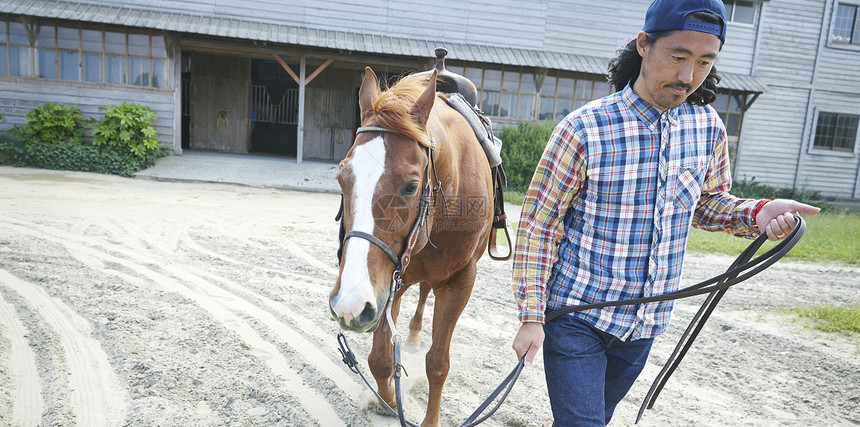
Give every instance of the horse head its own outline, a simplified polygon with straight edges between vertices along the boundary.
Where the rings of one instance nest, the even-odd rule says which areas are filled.
[[[357,133],[353,146],[339,166],[337,177],[343,196],[342,225],[347,232],[340,261],[338,277],[331,292],[329,302],[331,313],[343,329],[359,332],[367,332],[375,330],[383,316],[385,306],[389,298],[394,271],[408,245],[407,239],[419,214],[421,197],[428,180],[431,144],[426,126],[436,97],[436,72],[428,78],[405,78],[382,93],[376,76],[368,66],[359,93],[362,128]],[[414,249],[419,250],[427,241],[426,233],[421,233]]]

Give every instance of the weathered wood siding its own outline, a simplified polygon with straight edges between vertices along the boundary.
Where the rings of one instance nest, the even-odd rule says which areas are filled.
[[[134,6],[148,8],[156,11],[229,18],[258,22],[328,30],[354,32],[433,41],[478,44],[559,52],[610,58],[618,46],[633,36],[641,29],[649,0],[615,0],[611,1],[575,0],[537,0],[533,1],[495,0],[452,1],[394,0],[287,2],[272,0],[238,0],[234,1],[210,0],[149,0],[136,2]],[[722,64],[726,71],[748,73],[755,33],[751,26],[729,24],[730,41],[724,50]],[[128,0],[91,0],[86,3],[116,6],[128,6]]]
[[[124,101],[146,105],[153,109],[157,117],[154,123],[154,127],[158,135],[158,140],[165,146],[172,149],[174,140],[173,90],[150,89],[127,86],[115,86],[25,78],[5,78],[0,81],[0,111],[5,117],[6,121],[0,125],[0,130],[6,131],[14,125],[26,123],[26,111],[49,102],[78,105],[85,120],[90,117],[101,119],[104,115],[98,108],[110,104],[118,104]],[[88,130],[87,137],[92,137]]]
[[[811,82],[821,28],[822,16],[825,2],[821,0],[771,0],[765,4],[760,52],[755,75],[780,83],[796,86],[808,86]]]
[[[854,153],[813,149],[815,117],[819,111],[860,115],[860,96],[847,96],[842,92],[833,92],[821,90],[816,90],[813,101],[814,109],[810,119],[808,134],[802,154],[804,159],[801,168],[800,185],[809,188],[813,188],[828,195],[844,198],[851,197],[857,197],[855,183],[858,170],[858,159],[856,146]]]
[[[637,34],[641,29],[644,22],[644,15],[649,3],[645,1],[625,0],[608,2],[590,1],[551,0],[549,7],[550,15],[547,19],[545,49],[553,51],[574,53],[605,58],[611,58],[617,48]]]
[[[810,90],[793,88],[789,86],[770,86],[768,92],[760,96],[745,114],[741,134],[736,169],[733,174],[736,179],[750,179],[754,177],[758,182],[779,187],[791,187],[794,181],[799,147],[804,128],[804,121],[806,114],[806,99]]]
[[[644,16],[650,2],[639,0],[624,0],[605,2],[582,0],[551,0],[548,7],[549,15],[546,20],[546,37],[543,49],[553,51],[609,58],[613,56],[616,49],[626,43],[640,31],[644,23]],[[721,52],[718,65],[720,70],[734,73],[749,74],[755,43],[756,27],[751,25],[729,23],[727,34],[727,42]]]
[[[845,71],[857,69],[860,64],[860,49],[830,46],[828,42],[835,0],[771,0],[764,4],[759,55],[754,73],[768,84],[769,90],[758,99],[744,117],[740,154],[735,173],[735,177],[756,177],[757,181],[777,187],[803,187],[818,190],[825,196],[846,197],[860,197],[857,186],[858,174],[857,147],[854,153],[842,153],[811,149],[814,139],[815,122],[818,111],[849,114],[860,114],[860,79],[856,73]],[[818,57],[820,37],[823,33],[824,47]]]
[[[485,44],[500,44],[510,47],[541,49],[544,38],[545,23],[548,13],[546,0],[534,1],[500,0],[452,1],[427,2],[423,0],[310,1],[306,2],[292,2],[276,0],[237,0],[233,1],[215,0],[147,0],[133,3],[136,8],[144,7],[163,12],[174,12],[195,15],[227,17],[258,22],[340,31],[360,32],[393,36]],[[128,0],[93,0],[86,3],[120,6],[130,5]]]

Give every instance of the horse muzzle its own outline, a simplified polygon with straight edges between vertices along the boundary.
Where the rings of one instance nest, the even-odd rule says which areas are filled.
[[[342,329],[348,331],[360,333],[369,332],[373,332],[378,326],[382,318],[379,311],[369,305],[356,317],[350,314],[346,314],[342,316],[338,316],[333,308],[330,308],[333,320],[337,321]]]
[[[385,304],[374,304],[369,301],[359,302],[352,301],[352,303],[342,300],[340,296],[335,296],[330,299],[329,304],[332,319],[337,321],[343,330],[360,333],[367,332],[373,332],[377,327],[383,317],[384,311],[380,309],[385,307]]]

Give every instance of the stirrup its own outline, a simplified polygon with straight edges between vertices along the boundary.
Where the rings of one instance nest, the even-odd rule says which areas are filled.
[[[489,239],[487,248],[490,258],[497,261],[505,261],[510,259],[512,255],[512,245],[509,231],[509,227],[505,218],[502,218],[498,221],[493,223]],[[508,249],[506,254],[500,254],[497,244],[497,232],[499,229],[504,230],[504,234]],[[497,227],[498,222],[501,222],[502,227]]]

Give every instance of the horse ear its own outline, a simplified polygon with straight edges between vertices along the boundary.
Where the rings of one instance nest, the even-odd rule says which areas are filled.
[[[359,104],[362,121],[363,123],[366,116],[372,109],[372,105],[378,96],[379,94],[379,83],[377,77],[370,67],[366,67],[364,76],[359,93]]]
[[[436,86],[437,70],[434,69],[429,79],[426,89],[416,101],[412,108],[411,113],[421,127],[425,127],[434,104],[436,96]]]

